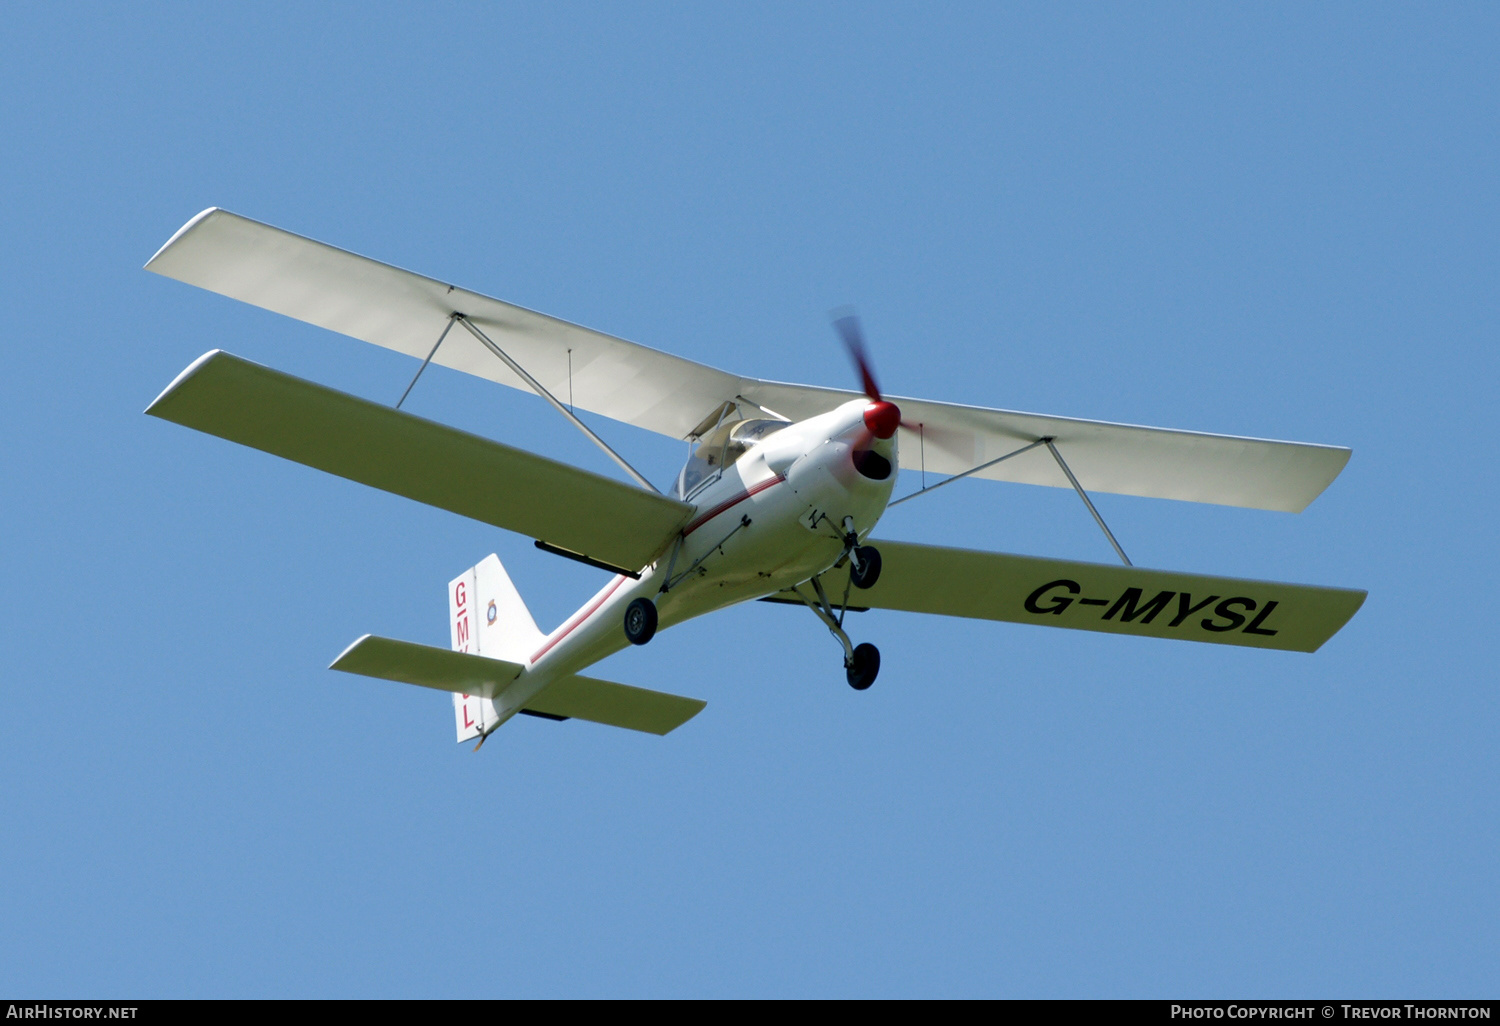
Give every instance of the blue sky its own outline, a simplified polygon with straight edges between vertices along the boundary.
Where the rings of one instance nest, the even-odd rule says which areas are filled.
[[[264,5],[6,6],[0,14],[0,293],[5,315],[0,583],[0,991],[39,996],[528,996],[532,995],[1493,996],[1500,907],[1494,619],[1497,245],[1497,14],[1491,5]],[[809,614],[758,604],[695,621],[602,664],[603,677],[707,698],[707,711],[666,740],[577,723],[509,723],[477,756],[454,744],[447,697],[323,669],[363,632],[444,644],[446,581],[496,551],[548,630],[604,579],[516,537],[140,415],[189,361],[215,347],[371,398],[395,401],[413,361],[151,275],[140,266],[189,216],[212,204],[706,363],[761,377],[852,387],[826,311],[856,304],[888,392],[1041,412],[1352,446],[1348,470],[1302,515],[1100,496],[1097,505],[1138,565],[1369,589],[1368,603],[1314,656],[869,612],[855,625],[885,656],[880,681],[863,695],[844,685],[837,647]],[[1071,493],[976,481],[900,507],[881,524],[886,537],[1108,562],[1111,550]],[[607,473],[610,464],[537,399],[435,368],[407,401],[412,411]],[[600,420],[593,425],[660,482],[676,473],[682,444]]]

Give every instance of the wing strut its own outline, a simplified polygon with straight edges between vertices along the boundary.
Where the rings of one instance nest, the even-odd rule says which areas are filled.
[[[395,409],[399,410],[422,374],[430,363],[452,327],[457,315],[450,316],[437,340],[420,367],[396,404]]]
[[[564,404],[555,397],[466,317],[461,313],[455,312],[450,319],[459,323],[529,385],[535,392],[549,403],[600,448],[638,483],[655,494],[662,494],[652,484],[584,423]]]
[[[1054,444],[1054,437],[1048,436],[943,480],[931,486],[924,487],[888,504],[889,508],[951,483],[979,472],[997,464],[1045,445],[1105,535],[1125,566],[1133,565]]]
[[[1045,444],[1060,467],[1125,565],[1129,567],[1133,565],[1109,529],[1099,513],[1056,448],[1053,438],[1049,437],[1040,440]]]
[[[1051,444],[1045,439],[1041,439],[963,472],[947,478],[929,487],[924,487],[915,492],[889,503],[887,509],[945,485],[969,476],[1016,456],[1023,454],[1043,444]],[[925,441],[921,442],[925,450]]]

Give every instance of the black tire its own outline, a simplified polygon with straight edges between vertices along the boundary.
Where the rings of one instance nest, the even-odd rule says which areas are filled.
[[[858,570],[851,560],[851,582],[856,588],[867,589],[875,585],[879,578],[882,565],[880,553],[875,547],[863,546],[855,549],[854,554],[858,561]]]
[[[623,623],[626,637],[633,645],[644,645],[651,640],[656,630],[658,621],[657,610],[653,602],[648,598],[643,597],[633,600],[626,608]]]
[[[863,643],[854,648],[853,661],[846,669],[846,674],[849,685],[856,690],[866,690],[874,683],[880,668],[880,655],[876,646],[869,643]]]

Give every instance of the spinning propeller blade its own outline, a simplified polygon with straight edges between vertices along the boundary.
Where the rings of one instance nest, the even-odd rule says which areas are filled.
[[[835,311],[833,323],[843,342],[860,376],[864,392],[875,403],[883,400],[874,376],[864,343],[862,328],[856,314],[849,307]]]
[[[871,438],[890,439],[901,424],[901,415],[898,407],[882,398],[864,342],[862,327],[856,314],[849,307],[834,311],[833,323],[859,373],[864,392],[871,401],[864,413],[866,431],[854,447],[857,451],[868,447]]]

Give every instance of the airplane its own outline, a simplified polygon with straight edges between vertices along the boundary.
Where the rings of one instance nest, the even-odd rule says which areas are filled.
[[[1195,575],[1134,567],[1088,495],[1103,492],[1299,513],[1333,481],[1352,455],[1348,448],[1081,420],[885,395],[878,387],[857,316],[841,312],[833,322],[860,376],[859,392],[742,377],[532,311],[211,207],[190,220],[145,264],[147,270],[422,360],[396,404],[372,402],[214,350],[193,361],[144,412],[529,537],[538,548],[612,573],[609,582],[549,634],[540,629],[494,553],[449,582],[449,650],[365,634],[334,659],[331,669],[451,692],[458,741],[484,740],[515,714],[589,721],[664,735],[702,711],[700,700],[582,676],[590,665],[692,618],[752,599],[807,606],[839,644],[848,685],[869,689],[881,668],[877,646],[852,641],[844,626],[847,612],[886,609],[1281,650],[1314,652],[1359,610],[1365,591]],[[969,477],[1075,490],[1122,562],[1119,566],[871,539],[885,509]],[[633,483],[593,473],[403,412],[401,406],[432,363],[537,394],[609,456]],[[575,408],[689,442],[689,455],[673,486],[663,494],[576,415]],[[892,501],[899,469],[944,477]]]

